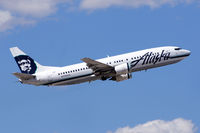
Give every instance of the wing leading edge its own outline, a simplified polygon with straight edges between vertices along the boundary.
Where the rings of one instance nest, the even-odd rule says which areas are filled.
[[[96,75],[100,75],[105,76],[111,77],[111,75],[109,76],[107,75],[110,74],[114,73],[114,67],[111,66],[95,60],[88,58],[82,58],[84,59],[80,59],[85,62],[89,68],[90,68],[94,71]]]

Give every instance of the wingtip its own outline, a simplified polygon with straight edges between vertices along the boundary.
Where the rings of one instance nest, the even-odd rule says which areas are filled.
[[[87,59],[89,58],[85,57],[81,59],[83,62],[86,58]]]
[[[19,72],[13,72],[15,73],[11,73],[16,76],[18,73]]]

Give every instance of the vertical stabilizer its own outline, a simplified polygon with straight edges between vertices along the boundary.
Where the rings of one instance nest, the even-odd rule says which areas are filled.
[[[29,74],[34,74],[38,72],[45,71],[48,67],[43,66],[38,63],[31,58],[31,57],[26,54],[21,50],[17,47],[13,47],[11,48],[10,49],[10,50],[16,62],[17,63],[19,68],[22,73]]]

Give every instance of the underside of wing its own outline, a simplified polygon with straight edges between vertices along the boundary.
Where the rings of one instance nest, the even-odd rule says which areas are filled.
[[[14,75],[18,78],[22,80],[28,80],[33,79],[37,76],[34,75],[21,73],[13,73],[13,75]]]

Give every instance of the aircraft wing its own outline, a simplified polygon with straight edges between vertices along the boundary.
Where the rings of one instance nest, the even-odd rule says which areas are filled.
[[[33,79],[37,76],[34,75],[22,73],[13,73],[13,75],[14,75],[18,78],[22,80],[26,80]]]
[[[114,69],[112,66],[102,63],[98,61],[93,60],[93,59],[88,58],[84,58],[80,60],[85,61],[83,62],[87,63],[87,66],[92,69],[95,73],[99,73],[98,72],[102,74],[108,72],[115,70]]]

